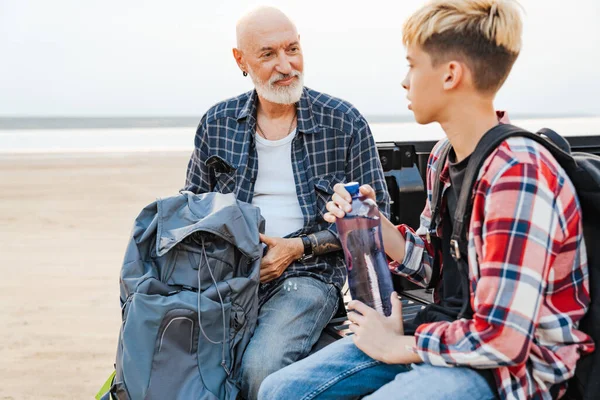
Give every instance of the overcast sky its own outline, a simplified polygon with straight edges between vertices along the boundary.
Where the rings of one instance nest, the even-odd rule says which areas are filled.
[[[250,89],[251,81],[241,76],[230,51],[235,44],[235,22],[245,11],[262,4],[278,6],[297,23],[305,56],[305,85],[350,101],[365,114],[407,114],[405,95],[400,83],[406,71],[405,53],[401,43],[401,25],[405,18],[424,1],[414,0],[367,1],[285,0],[268,2],[227,0],[166,1],[66,0],[0,0],[0,116],[153,116],[202,115],[212,104]],[[497,106],[518,113],[573,114],[600,114],[600,2],[596,0],[521,0],[525,13],[524,47],[510,77],[497,98]]]

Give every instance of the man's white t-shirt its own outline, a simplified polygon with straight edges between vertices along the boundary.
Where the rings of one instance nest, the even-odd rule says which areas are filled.
[[[296,129],[283,139],[272,141],[268,140],[255,133],[256,148],[258,156],[258,173],[254,188],[254,193],[252,204],[259,207],[266,222],[265,235],[276,237],[283,237],[302,228],[304,224],[304,218],[298,200],[291,158],[292,142],[296,134]]]

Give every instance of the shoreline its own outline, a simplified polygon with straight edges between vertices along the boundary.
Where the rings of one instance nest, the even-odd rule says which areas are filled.
[[[186,152],[190,155],[193,150],[196,130],[191,128],[145,128],[133,127],[127,128],[93,129],[63,129],[0,130],[0,155],[9,154],[33,155],[38,154],[71,154],[84,153],[93,154],[116,153],[175,153]],[[439,124],[420,125],[415,122],[378,122],[369,124],[375,142],[402,142],[407,144],[428,141],[438,141],[445,136]],[[557,118],[543,119],[514,119],[513,123],[531,131],[536,131],[543,127],[548,127],[567,137],[583,137],[583,141],[592,136],[600,136],[600,117],[576,118]]]

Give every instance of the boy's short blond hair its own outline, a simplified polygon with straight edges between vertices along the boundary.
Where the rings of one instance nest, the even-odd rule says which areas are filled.
[[[454,58],[465,62],[473,73],[475,86],[479,91],[496,93],[506,79],[521,49],[522,22],[518,3],[513,0],[432,0],[409,17],[403,28],[403,41],[405,45],[418,45],[430,55],[434,66]]]

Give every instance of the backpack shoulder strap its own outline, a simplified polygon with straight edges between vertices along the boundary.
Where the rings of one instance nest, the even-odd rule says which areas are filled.
[[[432,244],[434,248],[434,261],[432,267],[432,273],[428,288],[435,288],[438,284],[440,277],[441,261],[437,254],[441,248],[441,244],[439,239],[435,233],[437,230],[437,221],[439,217],[441,208],[443,189],[441,181],[441,174],[444,168],[450,151],[452,147],[449,141],[446,141],[442,146],[437,162],[437,166],[432,184],[432,195],[430,203],[431,215],[430,226],[427,235],[428,242]]]
[[[431,222],[429,231],[433,233],[436,229],[437,220],[440,214],[441,204],[443,189],[441,182],[441,174],[447,161],[448,155],[452,147],[449,141],[446,141],[440,150],[440,154],[437,161],[437,165],[432,184],[432,196],[430,204],[431,214]]]
[[[459,260],[462,254],[467,254],[466,225],[470,219],[472,206],[471,202],[473,189],[480,170],[484,162],[497,147],[508,138],[516,136],[529,138],[541,144],[549,150],[563,168],[568,169],[575,162],[570,154],[563,150],[565,139],[555,132],[548,129],[542,130],[536,134],[509,124],[500,124],[490,130],[481,138],[469,160],[456,208],[451,241],[452,257]],[[547,140],[540,135],[548,137],[551,141]]]
[[[562,151],[570,155],[571,151],[571,147],[568,141],[563,137],[555,131],[548,128],[542,128],[536,133],[539,135],[545,136],[550,139],[552,143],[562,150]]]

